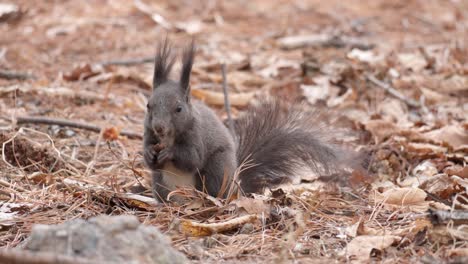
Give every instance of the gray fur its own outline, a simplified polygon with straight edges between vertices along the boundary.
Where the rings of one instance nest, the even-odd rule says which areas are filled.
[[[188,82],[194,54],[194,47],[189,47],[183,55],[183,72],[181,76],[181,82],[175,82],[169,79],[162,83],[155,83],[153,92],[148,101],[148,108],[144,125],[144,161],[153,172],[153,191],[157,199],[165,200],[170,190],[170,179],[164,177],[165,169],[169,164],[193,179],[196,188],[203,191],[207,191],[210,195],[217,196],[222,184],[224,175],[232,176],[237,166],[234,141],[227,129],[217,117],[214,112],[202,103],[195,101],[188,100]],[[162,144],[166,147],[158,153],[154,148],[155,144]],[[177,112],[179,106],[181,111]],[[160,63],[156,61],[156,66]]]
[[[175,188],[177,184],[193,184],[199,191],[204,191],[213,196],[218,196],[225,176],[230,184],[237,166],[246,161],[252,165],[241,171],[238,178],[242,191],[248,193],[261,191],[266,187],[272,187],[290,180],[299,168],[308,167],[311,171],[320,173],[334,171],[345,161],[344,151],[327,139],[327,135],[321,131],[322,126],[318,123],[319,117],[315,113],[298,110],[274,100],[264,100],[259,106],[253,107],[243,117],[236,121],[234,138],[227,128],[210,108],[199,102],[190,100],[189,78],[195,53],[193,43],[184,51],[180,82],[168,80],[167,76],[172,65],[166,41],[156,59],[155,67],[164,70],[154,70],[161,75],[156,79],[164,82],[155,82],[153,92],[148,101],[148,110],[145,118],[144,131],[144,160],[153,173],[153,195],[160,200],[165,200],[168,193]],[[154,147],[158,143],[166,147],[158,152]]]

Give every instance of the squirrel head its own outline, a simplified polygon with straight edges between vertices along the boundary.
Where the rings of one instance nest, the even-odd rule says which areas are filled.
[[[172,67],[174,63],[174,58],[171,54],[171,50],[167,38],[159,48],[155,61],[155,65],[153,81],[153,91],[148,101],[145,122],[146,129],[152,131],[159,141],[167,146],[172,145],[175,138],[180,134],[190,130],[194,123],[194,119],[190,97],[190,76],[194,58],[195,50],[193,42],[184,50],[182,57],[182,68],[179,81],[175,81],[168,78]]]

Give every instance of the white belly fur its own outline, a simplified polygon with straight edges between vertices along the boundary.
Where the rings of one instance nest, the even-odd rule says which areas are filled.
[[[162,171],[163,177],[163,181],[167,188],[172,191],[176,189],[178,187],[194,187],[195,185],[195,180],[194,175],[184,171],[182,171],[178,169],[174,166],[172,162],[167,162],[163,168]]]

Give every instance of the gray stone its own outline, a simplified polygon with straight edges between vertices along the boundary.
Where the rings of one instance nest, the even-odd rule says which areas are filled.
[[[102,215],[90,219],[87,221],[80,219],[72,220],[59,225],[35,225],[29,238],[23,245],[23,250],[35,252],[48,252],[63,256],[85,259],[93,262],[145,264],[148,263],[175,263],[173,264],[189,262],[184,255],[171,247],[169,240],[154,227],[141,224],[135,216],[112,216]]]

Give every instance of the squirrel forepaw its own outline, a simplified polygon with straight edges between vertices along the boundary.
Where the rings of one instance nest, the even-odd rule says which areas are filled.
[[[147,148],[144,150],[143,157],[144,155],[144,160],[147,166],[151,169],[156,170],[157,168],[158,159],[157,156],[157,152],[152,148]]]
[[[162,165],[166,162],[172,159],[173,157],[172,151],[171,151],[167,148],[163,148],[157,155],[157,161],[158,165]]]

